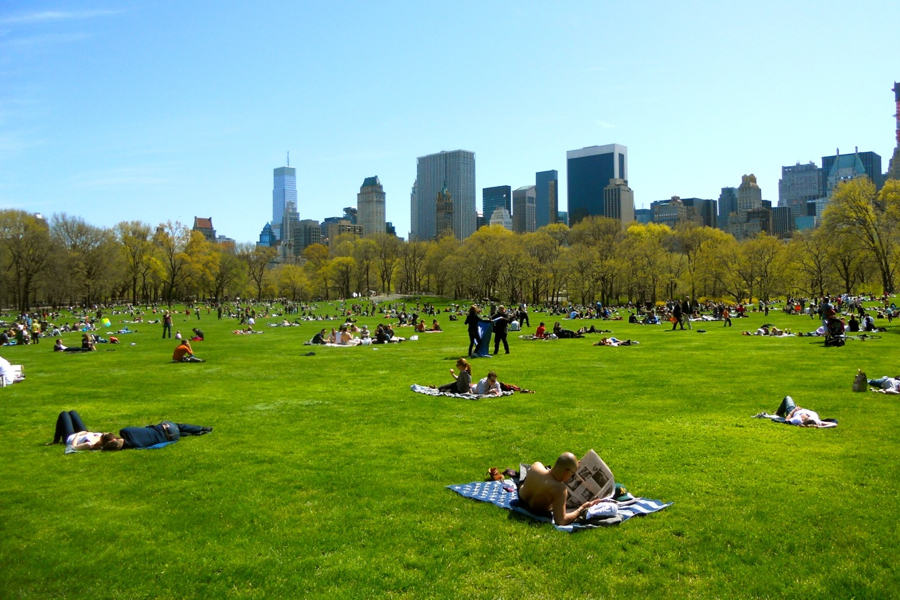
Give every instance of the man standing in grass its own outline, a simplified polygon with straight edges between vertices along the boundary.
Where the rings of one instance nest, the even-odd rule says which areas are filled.
[[[548,514],[552,511],[554,522],[560,526],[568,525],[572,523],[591,506],[601,501],[597,499],[584,503],[575,511],[566,512],[566,505],[568,498],[568,488],[565,484],[574,476],[578,468],[578,461],[574,454],[567,452],[559,456],[551,469],[547,469],[542,463],[536,462],[532,465],[518,492],[520,504],[529,511]]]
[[[162,320],[163,328],[162,338],[165,339],[168,332],[168,338],[171,339],[172,335],[172,319],[171,315],[169,311],[165,311],[164,315]]]

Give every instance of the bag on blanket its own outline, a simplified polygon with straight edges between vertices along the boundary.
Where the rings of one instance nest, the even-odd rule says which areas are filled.
[[[859,370],[854,380],[852,388],[853,392],[863,392],[867,391],[868,387],[867,378],[865,373]]]

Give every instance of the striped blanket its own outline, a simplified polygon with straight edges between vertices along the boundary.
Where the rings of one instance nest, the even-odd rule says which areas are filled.
[[[488,502],[502,508],[516,512],[538,521],[552,523],[552,519],[534,514],[513,502],[519,498],[515,490],[507,492],[503,488],[503,481],[490,481],[488,482],[475,482],[467,484],[451,485],[447,487],[465,497],[484,502]],[[635,516],[640,516],[659,511],[671,505],[672,502],[666,503],[656,500],[640,498],[616,503],[618,510],[616,516],[604,519],[599,518],[564,526],[552,525],[558,530],[572,533],[581,530],[607,526],[616,525]]]
[[[483,395],[471,393],[469,394],[463,394],[448,392],[440,392],[435,388],[414,384],[413,384],[410,389],[417,393],[433,396],[443,396],[466,399],[473,400],[477,400],[486,398],[497,397],[496,395]],[[509,396],[514,394],[514,391],[500,392],[500,396]]]

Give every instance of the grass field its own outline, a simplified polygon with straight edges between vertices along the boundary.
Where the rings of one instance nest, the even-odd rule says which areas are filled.
[[[711,322],[704,333],[616,322],[565,322],[569,328],[592,323],[641,342],[632,348],[593,347],[598,337],[528,343],[511,334],[511,354],[472,362],[476,379],[493,368],[503,380],[536,390],[536,394],[472,401],[413,394],[409,385],[449,383],[448,370],[468,346],[464,324],[439,318],[446,331],[400,345],[313,349],[302,345],[319,327],[268,328],[281,318],[258,319],[263,335],[232,336],[236,322],[204,314],[200,323],[207,340],[193,345],[206,364],[171,364],[172,340],[160,340],[161,325],[141,325],[118,346],[101,345],[99,352],[71,355],[51,352],[52,340],[33,346],[0,349],[0,355],[26,367],[27,381],[0,391],[0,446],[4,455],[0,515],[0,598],[272,598],[329,597],[641,598],[718,597],[886,598],[898,594],[899,400],[895,396],[850,391],[858,366],[872,377],[896,373],[900,334],[892,327],[878,339],[825,349],[819,339],[742,337],[765,321],[805,332],[816,327],[808,317],[753,313],[730,328]],[[444,486],[482,479],[488,468],[554,458],[566,449],[580,455],[593,447],[633,494],[675,503],[660,513],[572,536],[457,495]],[[91,429],[108,430],[169,420],[214,426],[215,432],[158,450],[64,455],[62,446],[48,446],[58,412],[76,408]],[[760,411],[773,412],[785,394],[841,424],[833,430],[793,428],[750,417]],[[175,328],[185,332],[198,323],[177,314]],[[540,320],[557,320],[532,312],[530,333]],[[65,334],[64,342],[76,346],[80,335]]]

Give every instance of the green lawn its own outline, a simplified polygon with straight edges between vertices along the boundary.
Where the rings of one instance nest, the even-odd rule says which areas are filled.
[[[0,355],[26,367],[27,382],[0,390],[0,442],[5,458],[0,506],[0,598],[356,598],[379,597],[597,598],[744,597],[879,598],[897,594],[897,499],[900,495],[898,397],[850,392],[858,366],[872,377],[896,373],[900,337],[894,327],[878,339],[825,349],[817,339],[741,337],[765,321],[806,332],[818,325],[807,317],[753,313],[730,328],[710,322],[705,333],[617,322],[579,321],[612,329],[617,337],[640,340],[636,347],[603,348],[590,345],[600,337],[528,343],[511,334],[511,354],[473,361],[475,378],[493,368],[503,380],[536,390],[536,394],[472,401],[413,394],[408,386],[450,382],[448,370],[467,347],[465,325],[439,317],[446,332],[399,345],[344,348],[303,347],[319,325],[271,329],[258,319],[263,335],[232,336],[236,322],[204,314],[200,323],[208,339],[194,348],[207,364],[171,364],[172,341],[160,339],[161,325],[143,325],[122,344],[75,356],[51,352],[52,340],[34,346],[0,349]],[[659,513],[614,527],[570,535],[454,494],[445,485],[480,480],[489,467],[552,459],[567,449],[579,455],[594,447],[630,492],[675,504]],[[157,450],[64,455],[62,446],[47,446],[58,412],[76,408],[91,429],[109,430],[170,420],[215,426],[214,433]],[[773,412],[785,394],[841,424],[834,430],[800,429],[749,418],[759,411]],[[177,314],[174,327],[185,332],[197,324]],[[532,312],[530,333],[541,319],[551,326],[555,318]],[[75,346],[80,335],[66,333],[64,341]]]

